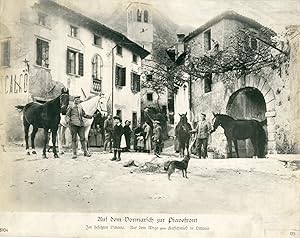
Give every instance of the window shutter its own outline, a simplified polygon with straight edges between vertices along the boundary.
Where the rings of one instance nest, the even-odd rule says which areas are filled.
[[[5,41],[1,43],[1,58],[0,56],[1,60],[1,66],[9,66],[10,64],[10,41]]]
[[[115,68],[115,85],[118,86],[119,84],[119,68],[117,65]]]
[[[81,76],[85,75],[84,74],[84,57],[82,53],[79,53],[79,65],[78,74]]]
[[[122,77],[121,78],[122,82],[121,80],[121,86],[126,86],[126,68],[122,68],[121,73]]]
[[[9,66],[10,64],[10,41],[7,41],[7,45],[6,60],[6,66]]]
[[[71,66],[69,58],[70,53],[69,55],[70,51],[71,50],[67,49],[66,62],[66,66],[67,74],[70,73],[71,73]]]
[[[135,73],[131,72],[131,90],[134,91],[134,74]]]
[[[36,50],[36,56],[37,56],[36,60],[36,64],[41,66],[42,64],[42,41],[39,39],[37,39],[36,42],[37,47]]]
[[[48,69],[49,67],[49,43],[48,42],[44,42],[45,46],[45,59],[42,60],[44,60],[46,65],[45,65]]]
[[[140,92],[140,75],[137,76],[136,85],[136,91],[139,92]]]

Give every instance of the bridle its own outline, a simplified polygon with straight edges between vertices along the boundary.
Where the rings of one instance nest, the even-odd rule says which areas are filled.
[[[63,96],[68,96],[69,98],[69,93],[62,93],[59,98],[60,100],[60,106],[62,106],[62,100]]]
[[[215,128],[214,126],[213,129],[211,131],[212,134],[219,126],[222,126],[222,124],[220,120],[219,119],[219,123],[217,127]],[[215,125],[216,116],[216,114],[212,120],[213,123],[211,124]]]

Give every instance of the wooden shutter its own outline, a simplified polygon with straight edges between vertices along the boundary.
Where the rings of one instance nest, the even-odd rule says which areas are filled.
[[[126,68],[124,68],[126,67],[122,68],[121,73],[121,86],[126,86]]]
[[[84,57],[82,53],[79,53],[79,63],[78,74],[81,76],[85,75],[84,74]]]
[[[69,58],[70,53],[69,55],[70,51],[71,50],[67,49],[66,62],[66,66],[67,74],[70,73],[71,73],[71,66]]]
[[[36,56],[37,56],[36,60],[36,64],[41,66],[42,64],[42,40],[38,39],[36,41],[36,47],[37,45],[36,52]]]
[[[119,86],[120,75],[119,74],[120,69],[117,65],[115,68],[115,85],[118,86]]]
[[[140,75],[137,75],[136,84],[136,91],[139,92],[140,92]]]
[[[131,90],[134,91],[134,74],[135,73],[131,72]]]
[[[6,66],[9,66],[10,64],[10,42],[8,39],[7,43],[6,56]]]
[[[1,43],[1,66],[9,66],[10,64],[10,41],[8,40],[9,41],[5,41]]]

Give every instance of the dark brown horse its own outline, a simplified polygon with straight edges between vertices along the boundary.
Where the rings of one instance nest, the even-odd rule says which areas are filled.
[[[29,103],[24,106],[19,105],[15,107],[23,113],[23,121],[25,137],[27,154],[30,155],[29,148],[28,139],[28,135],[30,124],[33,128],[31,135],[32,154],[36,154],[34,142],[35,136],[39,128],[44,128],[44,137],[43,158],[47,159],[46,154],[46,147],[48,140],[48,131],[51,130],[52,134],[53,151],[55,159],[59,157],[56,150],[56,146],[55,146],[58,127],[60,122],[60,112],[65,116],[69,103],[69,90],[62,88],[61,95],[52,100],[42,104],[34,102]]]
[[[213,129],[211,133],[215,131],[219,125],[224,129],[224,133],[226,137],[228,143],[229,151],[229,157],[232,157],[232,141],[233,141],[236,153],[239,159],[238,145],[237,141],[240,140],[250,139],[254,149],[254,157],[264,157],[264,152],[266,141],[266,135],[262,125],[266,122],[264,121],[260,122],[256,120],[237,120],[227,115],[221,114],[214,114],[214,122]]]
[[[175,135],[177,140],[178,140],[180,156],[183,157],[185,149],[187,150],[187,155],[189,155],[189,144],[191,133],[192,128],[190,124],[188,123],[186,115],[188,114],[186,113],[184,114],[179,114],[180,116],[180,120],[178,124],[176,125],[175,130]]]

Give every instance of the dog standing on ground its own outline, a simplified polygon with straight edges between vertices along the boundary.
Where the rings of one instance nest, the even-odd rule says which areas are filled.
[[[188,165],[190,158],[189,154],[188,156],[187,154],[182,161],[172,160],[174,161],[167,162],[166,166],[163,168],[167,171],[168,175],[168,179],[171,180],[170,178],[171,174],[175,172],[175,169],[177,169],[181,170],[184,178],[188,178],[187,175],[187,171]]]

